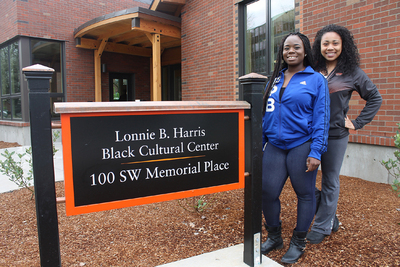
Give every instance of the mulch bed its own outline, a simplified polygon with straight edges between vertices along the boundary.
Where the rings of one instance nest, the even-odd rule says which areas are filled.
[[[243,207],[244,203],[243,189],[219,193],[213,202],[210,195],[205,201],[212,204],[204,212],[194,212],[185,201],[171,201],[108,211],[65,217],[65,204],[58,204],[59,235],[62,266],[138,266],[149,267],[171,262],[242,243],[243,243]],[[390,185],[365,181],[357,178],[340,176],[341,190],[337,214],[341,224],[338,232],[331,235],[318,245],[308,244],[305,254],[294,266],[400,266],[400,198],[392,191]],[[26,188],[0,194],[0,266],[40,266],[39,249],[37,234],[35,202],[30,200],[31,194]],[[287,250],[296,218],[296,198],[289,181],[285,186],[281,197],[283,229],[284,249],[269,253],[268,257],[278,262]],[[56,197],[64,196],[64,182],[56,182]],[[194,203],[199,198],[189,198],[188,203]],[[10,145],[0,141],[0,145],[16,146],[16,143]],[[263,228],[263,240],[266,240],[266,232]],[[320,173],[317,180],[320,183]]]
[[[66,217],[65,212],[65,204],[58,204],[58,212],[62,266],[155,266],[231,246],[243,242],[243,190],[235,190],[227,192],[219,193],[218,200],[203,212],[190,212],[182,208],[176,200],[166,202]],[[400,266],[400,211],[400,199],[390,190],[390,185],[374,183],[351,177],[341,176],[341,192],[337,214],[341,224],[339,231],[326,238],[321,244],[316,245],[308,244],[305,255],[294,265],[303,266]],[[35,202],[30,199],[30,192],[25,189],[0,194],[0,256],[0,266],[40,266],[38,241],[37,236]],[[284,249],[272,252],[267,256],[278,262],[288,248],[292,230],[295,226],[296,210],[296,199],[290,184],[286,183],[282,196],[282,212]],[[57,196],[63,196],[63,182],[57,182],[56,187]],[[263,229],[263,240],[267,234]],[[182,200],[180,205],[187,205]]]

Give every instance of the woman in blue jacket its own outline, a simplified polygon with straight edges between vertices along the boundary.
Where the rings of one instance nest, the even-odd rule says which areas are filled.
[[[263,137],[264,151],[262,167],[262,203],[268,237],[267,241],[262,244],[262,253],[266,254],[274,249],[279,249],[283,247],[283,241],[281,236],[280,205],[279,197],[286,181],[289,176],[298,199],[297,212],[297,224],[294,230],[289,249],[283,257],[281,262],[288,263],[295,263],[304,252],[306,241],[306,234],[315,214],[316,202],[314,193],[317,171],[322,155],[327,150],[327,144],[329,125],[329,93],[325,78],[321,74],[314,71],[312,67],[313,61],[311,46],[307,37],[300,33],[292,33],[283,38],[279,48],[278,56],[274,71],[267,87],[264,98]]]
[[[331,100],[330,111],[331,117],[330,122],[329,139],[329,143],[327,151],[323,156],[321,162],[322,177],[321,190],[316,188],[317,206],[317,211],[313,226],[307,236],[310,243],[317,244],[323,241],[326,236],[330,235],[332,231],[336,232],[339,227],[339,219],[335,216],[339,194],[340,185],[339,176],[342,163],[348,142],[349,129],[360,129],[372,120],[378,111],[382,102],[382,98],[376,87],[367,76],[359,67],[359,54],[351,33],[347,28],[337,25],[332,24],[325,27],[318,31],[313,46],[313,50],[316,62],[316,70],[320,72],[327,77]],[[355,120],[351,120],[346,116],[349,109],[349,102],[354,90],[366,101],[365,106]]]

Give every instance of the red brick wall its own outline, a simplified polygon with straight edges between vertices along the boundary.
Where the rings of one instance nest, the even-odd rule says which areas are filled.
[[[3,31],[3,24],[0,33],[0,43],[19,34],[20,35],[52,39],[65,41],[66,57],[66,67],[67,101],[94,101],[94,54],[93,50],[79,49],[75,47],[75,41],[73,37],[74,28],[78,27],[84,23],[99,16],[126,9],[140,6],[148,9],[148,5],[140,2],[129,0],[108,1],[102,0],[70,1],[60,0],[44,0],[12,1],[10,0],[5,7],[1,6],[0,13],[2,18],[6,17],[5,31]],[[14,5],[18,6],[16,14]],[[108,92],[103,92],[103,95],[108,95]]]
[[[7,5],[4,1],[1,2],[0,13],[1,22],[0,25],[0,43],[2,43],[14,37],[17,30],[17,11],[16,13],[17,7],[17,1],[7,1]]]
[[[389,146],[393,146],[393,136],[397,129],[397,125],[400,121],[400,18],[400,1],[396,0],[312,0],[298,0],[299,18],[300,30],[313,41],[316,33],[323,26],[333,23],[347,27],[354,35],[361,57],[361,67],[368,75],[378,88],[383,98],[383,102],[380,110],[371,123],[358,131],[353,131],[350,137],[351,142]],[[354,92],[350,105],[349,117],[353,119],[359,114],[365,102]]]
[[[235,29],[234,25],[236,16],[235,11],[236,8],[232,0],[206,1],[187,0],[182,12],[182,100],[235,100],[237,97],[237,75],[235,72],[235,44],[234,33]]]

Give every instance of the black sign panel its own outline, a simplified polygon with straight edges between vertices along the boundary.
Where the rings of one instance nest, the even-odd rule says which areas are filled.
[[[100,203],[130,199],[234,183],[238,183],[239,149],[238,113],[229,113],[164,114],[154,115],[131,115],[74,117],[70,117],[72,163],[74,198],[76,207]]]

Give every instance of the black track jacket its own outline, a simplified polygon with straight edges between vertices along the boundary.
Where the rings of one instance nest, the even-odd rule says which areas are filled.
[[[331,101],[330,106],[330,121],[329,138],[336,138],[334,139],[342,138],[349,135],[349,129],[345,128],[345,120],[349,107],[349,103],[353,91],[357,91],[361,98],[366,101],[366,105],[356,119],[352,121],[356,130],[361,128],[372,120],[380,108],[382,102],[382,98],[377,88],[361,68],[357,67],[351,74],[345,74],[334,72],[327,77],[330,96]]]

